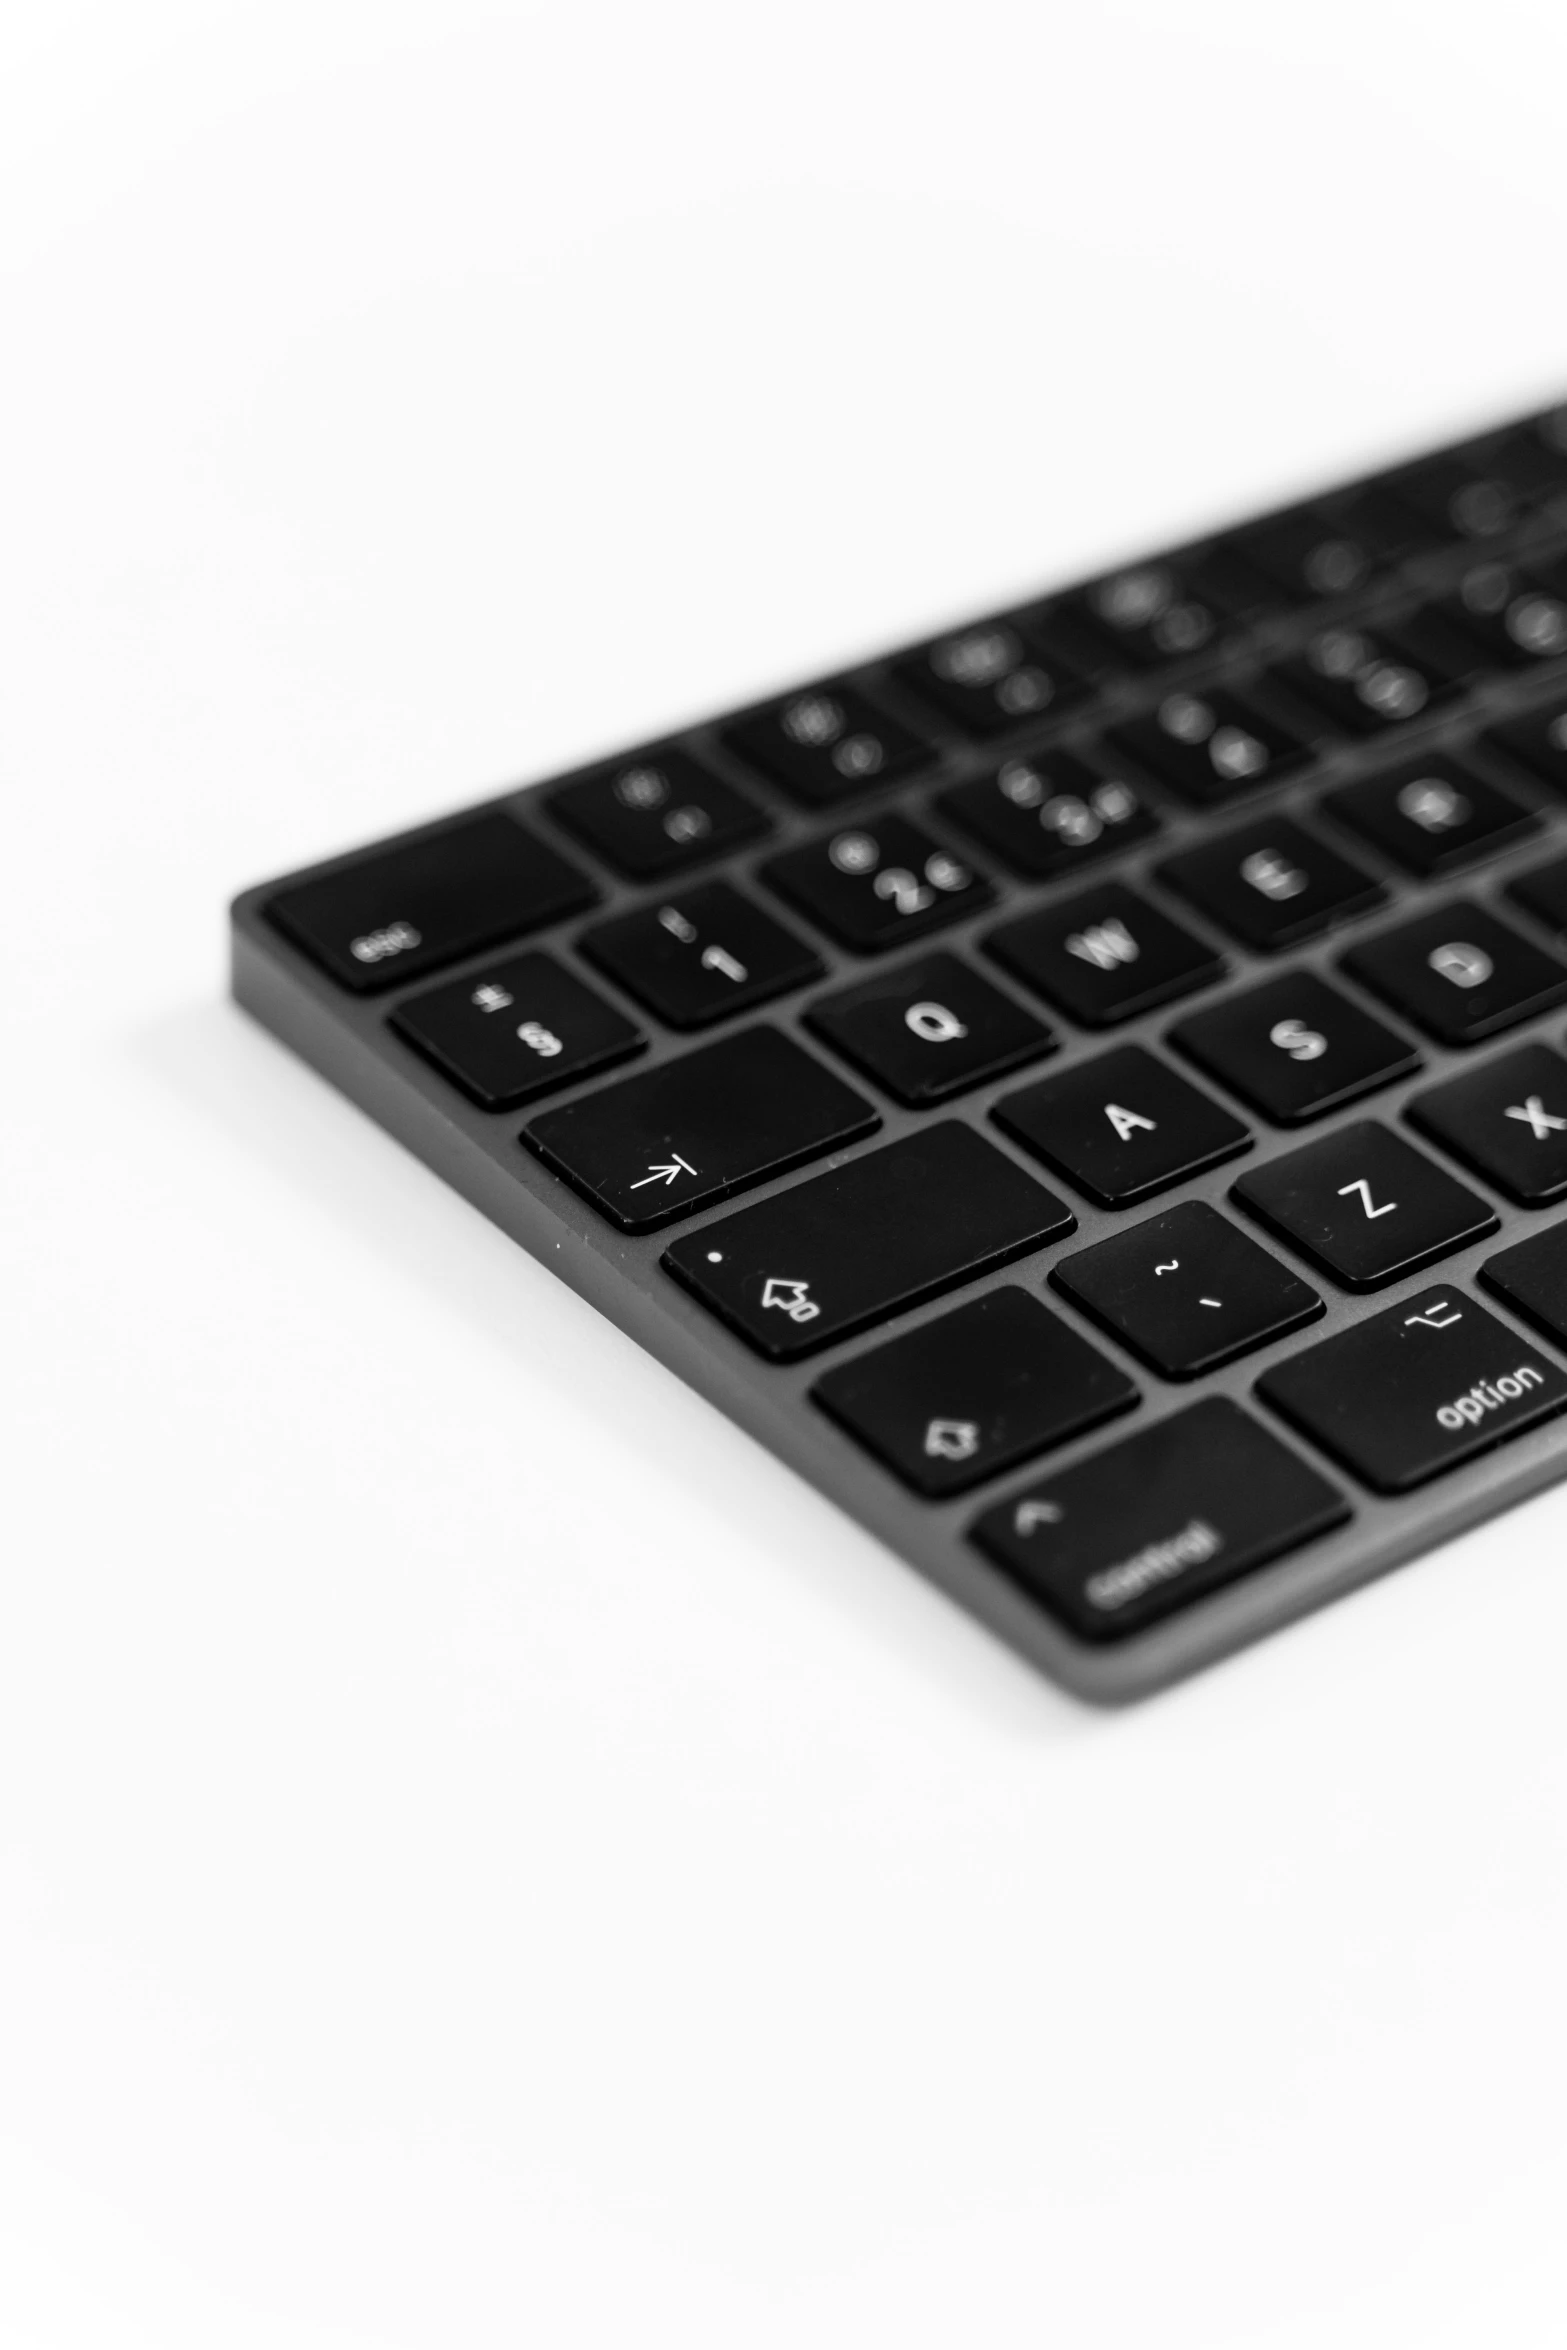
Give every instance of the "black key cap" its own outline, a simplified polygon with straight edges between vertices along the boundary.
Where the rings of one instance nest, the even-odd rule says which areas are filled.
[[[1104,1027],[1209,984],[1224,973],[1224,959],[1123,885],[1111,883],[1004,925],[988,936],[985,949],[1006,968],[1086,1027]]]
[[[815,1001],[806,1015],[809,1025],[901,1102],[917,1107],[932,1105],[1056,1048],[1050,1029],[954,955],[933,952]]]
[[[1441,600],[1435,608],[1442,617],[1471,634],[1490,656],[1493,666],[1504,669],[1526,668],[1567,655],[1567,603],[1552,587],[1513,566],[1487,562],[1466,573],[1455,596]]]
[[[1485,451],[1484,470],[1506,482],[1518,495],[1532,502],[1559,496],[1567,489],[1567,412],[1558,407],[1503,435]]]
[[[1334,1529],[1352,1514],[1338,1491],[1227,1398],[1197,1402],[1059,1474],[1044,1477],[982,1515],[970,1537],[1076,1637],[1099,1644],[1128,1637],[1240,1576]]]
[[[1014,622],[1000,619],[937,642],[896,664],[894,679],[920,700],[943,711],[969,734],[986,738],[1061,714],[1086,698],[1088,687],[1071,664],[1029,641]]]
[[[1443,1286],[1419,1294],[1267,1371],[1257,1384],[1261,1397],[1378,1492],[1403,1493],[1519,1434],[1567,1405],[1567,1376],[1532,1344],[1458,1290]]]
[[[1279,1125],[1294,1126],[1315,1119],[1407,1074],[1419,1066],[1419,1055],[1407,1042],[1313,973],[1297,970],[1182,1019],[1170,1032],[1170,1041],[1249,1104]]]
[[[1237,1119],[1141,1047],[1124,1046],[1046,1078],[997,1102],[991,1113],[1002,1128],[1102,1206],[1130,1205],[1250,1146],[1250,1131]]]
[[[1430,459],[1399,475],[1392,486],[1397,496],[1435,526],[1445,538],[1456,540],[1485,540],[1502,536],[1516,528],[1523,517],[1518,498],[1505,480],[1451,454]]]
[[[811,807],[825,807],[933,764],[937,754],[905,725],[876,708],[858,686],[837,682],[805,690],[729,728],[722,739],[733,753]]]
[[[664,1253],[665,1267],[760,1353],[774,1360],[792,1360],[1066,1234],[1076,1222],[1064,1204],[970,1127],[950,1122],[931,1126],[683,1236]]]
[[[1291,946],[1381,903],[1385,892],[1362,870],[1288,818],[1265,818],[1165,862],[1159,876],[1247,945],[1271,953]]]
[[[1091,673],[1107,668],[1156,668],[1198,654],[1221,640],[1229,613],[1251,610],[1266,599],[1258,580],[1232,551],[1217,546],[1190,551],[1171,560],[1131,566],[1051,605],[1042,619]]]
[[[1289,512],[1238,534],[1232,542],[1243,559],[1288,592],[1291,601],[1303,606],[1360,592],[1387,566],[1383,546],[1341,505],[1326,503]]]
[[[1498,1219],[1490,1206],[1400,1137],[1374,1122],[1360,1121],[1247,1172],[1233,1185],[1233,1194],[1255,1216],[1349,1290],[1372,1290],[1409,1274],[1497,1228]]]
[[[342,985],[361,993],[382,989],[505,940],[524,936],[594,903],[597,893],[582,873],[503,812],[471,818],[427,838],[382,849],[322,878],[293,886],[274,897],[267,910],[274,923]]]
[[[1460,899],[1353,949],[1345,958],[1346,967],[1445,1044],[1460,1045],[1480,1041],[1567,999],[1567,965],[1530,943],[1488,911]]]
[[[647,1231],[869,1134],[881,1123],[872,1107],[790,1038],[762,1026],[724,1038],[535,1117],[523,1130],[522,1141],[624,1230]]]
[[[1538,1206],[1567,1194],[1567,1061],[1543,1044],[1527,1044],[1409,1100],[1405,1112],[1414,1124],[1522,1205]]]
[[[1334,819],[1373,844],[1405,871],[1425,880],[1510,846],[1538,827],[1540,819],[1500,787],[1483,779],[1453,755],[1443,755],[1410,762],[1327,793],[1321,805]]]
[[[1485,745],[1499,749],[1529,776],[1567,796],[1567,701],[1558,700],[1523,717],[1495,726],[1482,739]]]
[[[1157,831],[1159,820],[1136,785],[1123,777],[1099,775],[1078,757],[1053,750],[1034,757],[1009,760],[994,775],[957,786],[937,798],[940,811],[1019,873],[1034,879],[1050,879]]]
[[[1376,633],[1346,624],[1322,630],[1309,641],[1302,656],[1269,673],[1309,706],[1316,705],[1334,724],[1355,735],[1379,735],[1417,718],[1451,698],[1480,662],[1476,647],[1433,621],[1408,620],[1395,629],[1381,626]]]
[[[916,1491],[932,1499],[954,1494],[1133,1407],[1140,1398],[1132,1381],[1028,1292],[1006,1285],[828,1372],[811,1391],[816,1402]]]
[[[1141,761],[1190,802],[1207,806],[1284,779],[1308,765],[1313,753],[1287,727],[1229,689],[1211,689],[1200,694],[1183,691],[1167,695],[1150,715],[1116,727],[1111,738],[1130,758]]]
[[[552,792],[547,803],[550,813],[620,873],[634,880],[654,879],[677,873],[761,835],[770,828],[760,811],[735,788],[711,775],[683,750],[665,748],[570,782]]]
[[[1567,1346],[1567,1223],[1560,1221],[1484,1262],[1479,1277],[1513,1310],[1541,1328],[1560,1345]]]
[[[391,1014],[391,1025],[477,1102],[489,1109],[507,1109],[644,1050],[646,1039],[637,1028],[548,955],[530,951],[407,999]]]
[[[1173,1379],[1193,1378],[1318,1317],[1325,1311],[1321,1297],[1210,1205],[1192,1201],[1175,1206],[1056,1265],[1053,1282],[1156,1370]]]
[[[1533,868],[1515,877],[1508,883],[1506,894],[1540,923],[1560,936],[1567,939],[1567,859],[1558,859],[1542,867]]]
[[[580,950],[671,1026],[686,1029],[707,1025],[819,977],[823,967],[816,952],[728,883],[712,881],[589,928],[579,940]]]
[[[882,951],[963,916],[986,902],[992,894],[987,880],[907,818],[892,814],[781,854],[762,867],[763,879],[831,936],[861,953]]]

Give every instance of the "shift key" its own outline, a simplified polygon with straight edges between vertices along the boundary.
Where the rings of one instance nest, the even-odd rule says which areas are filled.
[[[645,1232],[874,1132],[881,1119],[868,1102],[791,1038],[762,1025],[671,1059],[532,1118],[521,1140],[623,1230]]]
[[[792,1360],[1072,1231],[1076,1220],[1061,1201],[985,1138],[965,1125],[948,1122],[930,1126],[681,1237],[664,1253],[664,1266],[760,1353],[774,1360]]]

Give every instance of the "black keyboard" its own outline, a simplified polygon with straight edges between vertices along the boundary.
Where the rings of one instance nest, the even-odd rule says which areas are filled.
[[[513,1236],[709,1398],[1062,1682],[1098,1700],[1139,1695],[1381,1572],[1567,1472],[1567,407],[642,748],[249,891],[233,908],[236,997]]]

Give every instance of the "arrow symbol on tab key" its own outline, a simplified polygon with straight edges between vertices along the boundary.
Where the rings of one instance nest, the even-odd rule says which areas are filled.
[[[1060,1521],[1062,1513],[1057,1504],[1047,1501],[1028,1499],[1019,1503],[1013,1512],[1013,1530],[1016,1535],[1025,1537],[1031,1534],[1041,1525],[1053,1525]]]
[[[630,1185],[631,1189],[643,1188],[650,1183],[661,1181],[667,1186],[683,1172],[696,1176],[697,1170],[676,1152],[670,1162],[651,1164],[649,1173]]]

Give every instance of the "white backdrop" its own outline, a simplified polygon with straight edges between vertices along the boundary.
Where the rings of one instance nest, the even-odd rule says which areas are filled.
[[[1293,2350],[1567,2340],[1560,2229],[1567,2182],[1566,1498],[1546,1499],[1152,1707],[1101,1720],[1056,1695],[654,1367],[222,1002],[222,901],[240,885],[1565,387],[1560,5],[1221,0],[537,4],[14,0],[0,28],[0,758],[5,818],[0,1314],[0,2337],[10,2350],[864,2349]]]

